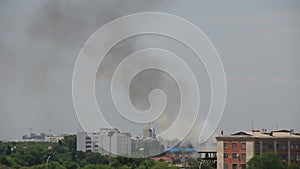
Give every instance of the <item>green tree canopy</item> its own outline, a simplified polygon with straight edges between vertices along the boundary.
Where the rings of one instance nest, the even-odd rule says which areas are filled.
[[[212,167],[206,162],[198,159],[190,158],[188,159],[187,160],[187,165],[189,165],[185,168],[190,169],[199,169],[199,168],[201,164],[201,169],[213,169],[213,167]]]
[[[273,152],[267,152],[260,156],[255,156],[249,160],[247,164],[248,168],[249,169],[288,169],[288,167],[286,163],[282,160],[280,159],[279,155]]]

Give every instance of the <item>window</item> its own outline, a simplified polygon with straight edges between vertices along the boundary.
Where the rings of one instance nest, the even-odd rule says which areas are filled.
[[[243,149],[246,149],[246,143],[244,141],[241,145],[242,150]]]
[[[287,150],[287,144],[285,143],[278,143],[277,146],[277,150]]]
[[[246,164],[241,164],[241,169],[246,169]]]
[[[280,156],[282,160],[286,161],[288,158],[288,154],[279,154],[279,156]]]
[[[228,149],[228,143],[226,142],[224,142],[224,149]]]
[[[273,143],[269,143],[268,145],[268,149],[271,150],[275,149],[274,148],[274,144]]]
[[[232,169],[238,169],[238,165],[236,164],[232,164]]]
[[[296,161],[296,154],[291,154],[291,159],[292,161]]]
[[[300,161],[300,154],[297,154],[296,159],[296,161]]]
[[[283,144],[282,147],[283,150],[287,150],[287,144]]]
[[[237,153],[233,153],[232,156],[233,159],[237,159],[238,158],[238,154]]]
[[[228,164],[226,163],[224,163],[224,169],[228,169]]]
[[[235,142],[232,143],[232,148],[235,149],[237,148],[237,143]]]
[[[243,153],[241,154],[242,160],[246,160],[246,153]]]
[[[274,148],[274,144],[272,143],[263,143],[263,150],[273,150]]]
[[[260,150],[260,143],[259,142],[255,142],[255,150]]]
[[[224,159],[228,159],[228,153],[224,153]]]
[[[291,144],[291,150],[295,149],[296,145],[295,147],[295,144]]]

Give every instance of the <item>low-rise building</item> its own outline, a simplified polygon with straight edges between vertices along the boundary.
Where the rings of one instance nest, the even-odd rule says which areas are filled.
[[[289,164],[295,163],[300,165],[300,135],[292,130],[280,130],[268,132],[267,133],[265,129],[262,133],[258,130],[254,130],[249,132],[239,132],[234,134],[228,135],[223,135],[216,137],[217,141],[217,169],[242,169],[246,168],[246,163],[255,155],[261,155],[265,152],[274,152],[278,153],[282,160],[286,161]]]
[[[28,142],[26,141],[42,142],[59,142],[59,141],[64,139],[64,135],[65,136],[68,134],[53,135],[42,133],[38,134],[34,133],[30,133],[29,135],[24,135],[22,136],[22,140],[20,141]]]
[[[35,133],[31,133],[28,135],[23,135],[22,138],[23,141],[44,141],[46,136],[46,134],[44,133],[37,134]]]

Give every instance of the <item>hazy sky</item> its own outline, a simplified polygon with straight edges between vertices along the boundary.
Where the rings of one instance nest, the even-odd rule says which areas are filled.
[[[200,28],[210,39],[215,46],[223,62],[227,78],[228,88],[227,101],[224,114],[217,131],[223,130],[227,133],[243,130],[251,130],[251,117],[254,121],[254,128],[276,129],[276,125],[281,129],[288,129],[293,128],[296,132],[300,132],[300,38],[300,1],[296,0],[281,1],[277,0],[258,0],[249,2],[235,1],[206,2],[173,0],[155,1],[142,0],[96,1],[84,2],[80,0],[59,1],[33,0],[24,1],[10,0],[0,0],[0,7],[0,125],[0,139],[19,138],[23,134],[28,133],[28,128],[33,128],[35,132],[47,132],[49,128],[55,133],[72,133],[81,128],[74,111],[72,99],[72,73],[77,56],[86,40],[97,30],[102,26],[112,20],[131,13],[153,11],[170,13],[185,18]]]

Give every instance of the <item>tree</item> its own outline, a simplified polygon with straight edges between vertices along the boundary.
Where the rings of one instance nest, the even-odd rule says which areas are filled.
[[[130,169],[132,168],[127,165],[124,165],[119,169]]]
[[[289,169],[300,169],[300,165],[295,164],[291,164],[288,168]]]
[[[48,169],[65,169],[67,168],[57,162],[51,162],[50,164],[49,162]],[[41,165],[36,165],[29,168],[31,169],[45,169],[46,165],[45,167],[45,164],[39,164]]]
[[[86,161],[90,164],[107,164],[107,159],[99,153],[89,152],[84,153],[86,154]]]
[[[145,160],[143,159],[137,158],[133,158],[118,156],[116,157],[115,157],[111,159],[111,163],[110,163],[113,168],[119,168],[123,166],[124,165],[130,166],[132,168],[136,168]]]
[[[248,169],[259,169],[263,168],[262,160],[260,156],[255,156],[251,158],[247,163]]]
[[[255,156],[249,160],[248,164],[247,162],[248,168],[249,169],[287,169],[288,167],[286,163],[280,159],[279,155],[275,153],[271,152],[267,152],[260,156]]]
[[[1,164],[5,165],[10,166],[10,164],[6,157],[7,156],[0,156],[0,164]]]
[[[8,145],[5,151],[5,155],[10,155],[12,153],[11,149],[12,149],[10,145]]]
[[[159,161],[158,163],[157,161],[151,169],[177,169],[178,167],[173,166],[169,166],[169,164],[168,163]]]
[[[76,151],[76,135],[69,135],[65,136],[63,141],[63,145],[69,149],[71,151]]]
[[[111,166],[107,165],[95,165],[89,164],[91,165],[86,165],[86,166],[82,168],[84,169],[113,169]]]
[[[68,161],[63,164],[66,168],[71,169],[76,169],[80,166],[75,162],[73,161]]]
[[[153,166],[155,162],[151,160],[144,160],[139,166],[140,169],[149,169]]]
[[[188,161],[187,162],[188,166],[187,169],[198,169],[200,166],[201,164],[201,169],[212,169],[214,168],[210,166],[207,162],[197,159],[190,158],[186,160]]]

